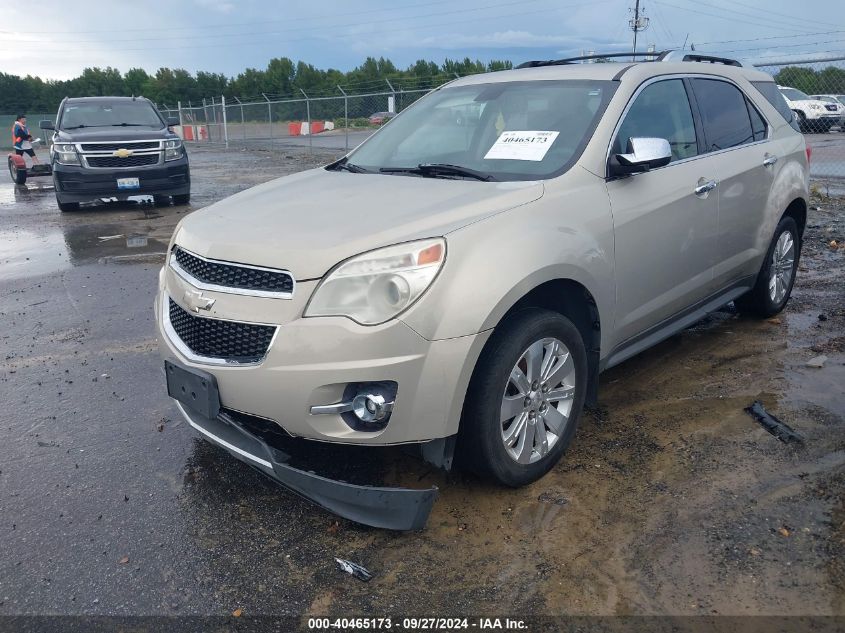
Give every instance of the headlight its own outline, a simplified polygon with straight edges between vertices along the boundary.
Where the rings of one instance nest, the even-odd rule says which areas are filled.
[[[171,139],[165,141],[165,161],[175,160],[182,157],[183,151],[182,143],[180,139]]]
[[[342,263],[332,270],[318,286],[305,309],[304,317],[329,316],[344,316],[364,325],[376,325],[387,321],[397,316],[409,307],[422,295],[435,279],[445,260],[446,244],[444,239],[436,238],[401,244],[361,254]]]
[[[78,155],[74,143],[54,143],[53,148],[57,163],[65,165],[79,165],[80,163]]]

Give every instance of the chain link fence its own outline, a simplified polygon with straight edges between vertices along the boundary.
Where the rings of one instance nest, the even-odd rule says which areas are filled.
[[[300,98],[274,99],[265,96],[263,101],[243,101],[237,98],[214,97],[203,101],[203,105],[160,105],[159,109],[164,116],[178,118],[181,125],[181,136],[189,142],[230,145],[260,149],[315,148],[343,153],[358,145],[393,116],[429,92],[427,89],[389,91],[364,94],[347,94],[339,87],[340,95],[312,97],[305,94]]]
[[[204,100],[202,105],[159,106],[165,116],[177,117],[181,121],[183,138],[193,142],[273,150],[300,148],[327,150],[342,154],[361,143],[388,119],[428,93],[430,89],[400,90],[352,94],[339,87],[337,96],[310,96],[303,92],[300,98],[275,99],[265,95],[262,101],[214,97]],[[775,78],[813,149],[810,177],[818,181],[831,181],[836,187],[845,187],[845,56],[831,56],[791,61],[776,61],[756,66]]]
[[[818,184],[827,185],[845,192],[845,119],[845,56],[832,56],[792,61],[777,61],[764,64],[757,64],[757,68],[772,75],[794,114],[801,130],[805,134],[808,145],[812,146],[811,177]]]

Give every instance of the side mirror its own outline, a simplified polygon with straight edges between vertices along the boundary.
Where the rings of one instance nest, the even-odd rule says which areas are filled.
[[[672,158],[671,146],[666,139],[649,137],[633,137],[628,140],[627,153],[621,154],[615,154],[611,163],[611,175],[624,175],[646,171],[667,165],[671,162]]]
[[[45,130],[54,130],[55,128],[54,123],[50,120],[40,120],[39,125],[40,129]]]
[[[178,126],[180,125],[180,121],[178,117],[168,117],[167,116],[166,121],[168,127]]]

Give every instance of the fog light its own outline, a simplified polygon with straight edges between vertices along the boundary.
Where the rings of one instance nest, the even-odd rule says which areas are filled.
[[[360,420],[367,423],[382,420],[386,415],[388,411],[386,406],[385,399],[382,395],[374,394],[362,394],[355,395],[352,404],[352,409],[355,416]]]

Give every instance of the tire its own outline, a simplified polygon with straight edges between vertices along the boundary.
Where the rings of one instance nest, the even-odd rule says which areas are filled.
[[[27,169],[18,169],[13,159],[9,156],[8,163],[8,167],[11,179],[15,184],[22,185],[26,183],[27,177]]]
[[[798,110],[792,111],[797,115],[798,121],[799,130],[803,133],[807,133],[810,131],[808,128],[807,120],[805,115],[802,111]]]
[[[173,195],[172,198],[174,205],[185,205],[189,204],[190,200],[190,193],[185,194]]]
[[[462,415],[458,458],[472,470],[505,486],[518,487],[538,480],[557,463],[572,440],[583,409],[588,379],[586,351],[581,335],[571,321],[556,312],[530,307],[515,313],[497,327],[481,354],[470,382]],[[542,379],[545,362],[551,362],[545,375],[552,375],[545,388]],[[545,447],[539,440],[544,435],[546,439]]]
[[[153,202],[155,206],[167,206],[170,204],[171,200],[170,196],[162,195],[153,195]]]
[[[57,204],[61,212],[70,212],[75,211],[79,209],[79,202],[62,202],[57,196]]]
[[[800,258],[801,243],[796,222],[791,216],[784,216],[779,222],[765,257],[755,285],[751,290],[735,301],[736,308],[742,313],[762,318],[768,318],[782,311],[789,299],[793,287]],[[778,263],[781,267],[781,274],[775,275],[775,267]]]

